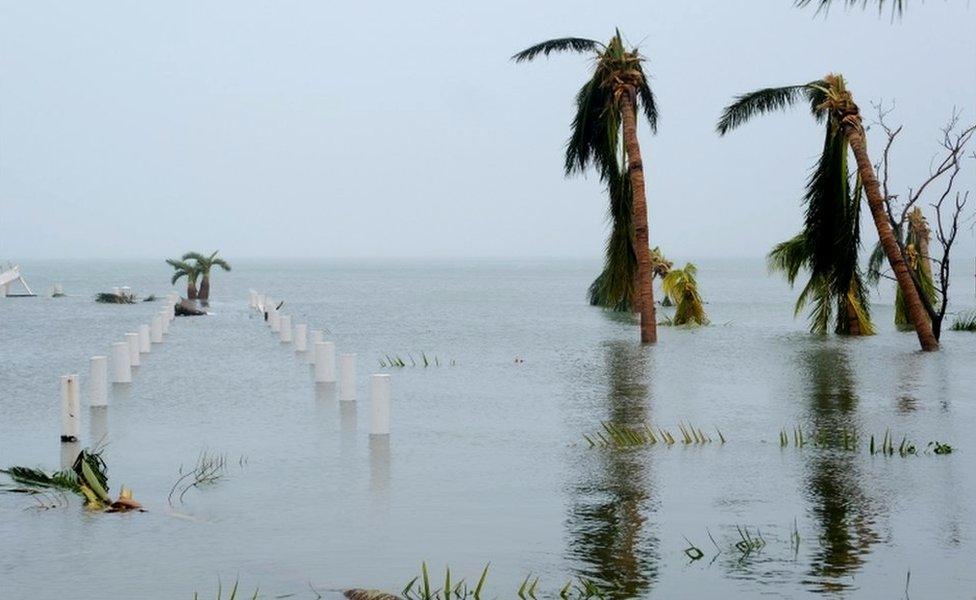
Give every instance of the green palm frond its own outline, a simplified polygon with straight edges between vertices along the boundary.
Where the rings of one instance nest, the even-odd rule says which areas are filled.
[[[540,54],[548,57],[549,54],[555,52],[574,52],[581,53],[591,51],[598,51],[605,48],[601,43],[591,39],[571,37],[553,39],[534,45],[513,55],[511,59],[518,63],[532,60]]]
[[[590,304],[617,311],[630,311],[636,306],[637,292],[635,285],[637,273],[637,261],[632,214],[632,198],[629,175],[621,173],[611,179],[608,185],[610,200],[609,218],[612,224],[612,230],[606,244],[604,268],[588,290]]]
[[[817,5],[817,12],[827,12],[832,5],[840,4],[847,8],[857,7],[859,4],[862,9],[870,5],[876,4],[878,8],[879,13],[883,12],[886,5],[891,5],[892,16],[901,15],[904,11],[907,5],[907,0],[795,0],[795,5],[802,8],[811,5]]]
[[[598,73],[579,90],[576,100],[577,108],[571,126],[571,135],[566,145],[565,166],[565,173],[569,175],[575,172],[582,172],[592,164],[604,180],[610,179],[619,168],[617,163],[619,119],[618,112],[610,109],[613,103],[612,92],[602,85],[598,77]]]
[[[217,266],[226,271],[231,271],[231,267],[228,262],[221,258],[217,258],[212,260],[212,266]]]
[[[641,83],[637,87],[637,93],[640,101],[639,104],[642,109],[650,127],[652,133],[656,133],[659,113],[653,92],[648,82],[648,78],[644,72],[642,64],[638,63],[637,68],[640,74]]]
[[[698,289],[697,278],[696,280],[697,268],[693,263],[687,263],[683,269],[671,269],[662,281],[662,288],[667,297],[671,300],[676,307],[675,315],[672,321],[674,325],[706,325],[708,321]]]
[[[195,283],[200,274],[200,269],[195,265],[184,260],[166,259],[166,263],[173,267],[175,270],[171,278],[171,284],[174,284],[182,278],[186,277],[190,283]]]
[[[181,265],[191,265],[185,261],[194,261],[191,266],[194,269],[201,275],[208,276],[213,267],[217,266],[226,271],[232,270],[229,263],[223,259],[217,257],[219,249],[208,256],[198,252],[188,252],[183,255]]]
[[[767,264],[770,271],[779,271],[784,273],[790,285],[794,285],[796,278],[801,270],[809,267],[810,250],[805,233],[801,233],[788,240],[776,245],[767,257]]]
[[[884,250],[879,241],[876,243],[869,256],[866,277],[867,282],[872,285],[877,285],[880,280],[882,270],[886,257]]]
[[[813,101],[823,93],[817,89],[826,86],[822,81],[816,81],[805,84],[774,88],[765,88],[735,97],[733,103],[725,108],[719,120],[716,128],[719,135],[723,135],[740,126],[755,116],[771,112],[785,110],[805,98],[814,106]]]

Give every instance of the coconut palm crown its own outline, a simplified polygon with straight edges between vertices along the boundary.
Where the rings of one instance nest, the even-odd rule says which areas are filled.
[[[175,285],[181,278],[186,277],[187,281],[187,299],[196,299],[198,295],[196,284],[200,271],[197,266],[184,260],[166,259],[166,263],[173,267],[175,271],[171,279],[171,283]]]
[[[866,336],[875,332],[870,320],[868,298],[858,264],[860,208],[860,192],[858,186],[852,186],[848,165],[849,144],[842,125],[844,104],[849,98],[844,79],[838,75],[829,75],[823,79],[800,85],[777,88],[766,88],[737,97],[725,110],[716,127],[721,136],[758,115],[787,108],[802,101],[807,103],[814,118],[825,125],[825,138],[822,152],[807,182],[804,198],[805,210],[804,228],[797,236],[776,246],[769,255],[769,268],[784,273],[792,286],[801,270],[809,270],[810,276],[796,303],[796,313],[801,312],[807,304],[813,304],[810,316],[812,333],[825,333],[836,311],[836,333]]]
[[[204,302],[209,301],[210,281],[210,272],[213,267],[219,267],[225,271],[231,271],[231,266],[222,258],[217,257],[219,250],[209,255],[205,255],[197,252],[189,252],[183,255],[183,261],[193,260],[195,265],[199,272],[201,277],[201,281],[199,295],[199,299]]]
[[[643,67],[645,59],[636,48],[627,49],[618,29],[607,44],[590,39],[571,37],[552,39],[530,47],[514,55],[512,59],[520,63],[559,52],[591,53],[593,60],[592,74],[576,94],[576,109],[566,147],[564,166],[566,175],[583,172],[592,167],[607,186],[610,199],[611,234],[607,244],[604,270],[591,287],[591,300],[596,298],[601,305],[612,308],[631,307],[641,309],[641,337],[644,342],[656,342],[656,321],[654,316],[651,255],[648,241],[646,199],[644,195],[643,167],[636,135],[636,118],[638,111],[642,113],[652,132],[656,132],[658,117],[656,102]]]

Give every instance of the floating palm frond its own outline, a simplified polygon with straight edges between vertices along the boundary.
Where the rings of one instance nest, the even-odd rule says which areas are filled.
[[[85,449],[80,451],[71,468],[48,475],[41,470],[22,467],[11,467],[0,472],[7,474],[17,485],[0,488],[5,491],[23,493],[35,493],[39,490],[56,489],[74,493],[84,498],[86,507],[95,510],[104,510],[108,512],[121,512],[141,508],[140,504],[132,499],[130,490],[123,487],[117,500],[112,501],[108,494],[107,468],[100,451]]]

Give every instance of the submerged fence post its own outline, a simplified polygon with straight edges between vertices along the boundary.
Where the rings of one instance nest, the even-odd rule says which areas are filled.
[[[270,327],[272,332],[277,333],[280,331],[281,320],[281,316],[277,310],[272,308],[269,317],[269,321]]]
[[[309,365],[314,365],[316,361],[316,344],[323,341],[324,336],[322,330],[313,330],[311,333],[310,338],[307,342],[307,361]]]
[[[165,311],[161,312],[160,316],[162,320],[162,332],[165,336],[169,333],[169,329],[171,318],[172,310],[171,308],[169,312]]]
[[[60,441],[65,442],[77,442],[80,431],[80,405],[78,385],[78,378],[76,374],[62,375],[60,380],[61,394],[61,432]]]
[[[140,366],[139,339],[139,334],[131,332],[125,335],[126,340],[129,345],[130,357],[130,366],[135,367]]]
[[[288,315],[284,315],[280,317],[279,328],[279,338],[282,343],[291,343],[292,339],[292,318]]]
[[[390,431],[391,393],[390,375],[386,374],[373,374],[371,384],[371,435],[388,435]]]
[[[149,325],[142,324],[139,328],[138,332],[139,340],[139,352],[143,354],[151,353],[151,348],[150,329]]]
[[[160,344],[163,340],[163,315],[158,313],[152,317],[150,329],[150,334],[151,342],[155,344]]]
[[[112,344],[113,383],[130,383],[132,380],[130,356],[129,346],[128,342],[117,342]]]
[[[303,323],[294,325],[294,336],[295,352],[305,352],[307,348],[307,325]]]
[[[102,407],[107,406],[107,399],[108,395],[107,388],[108,376],[107,357],[99,355],[91,357],[90,362],[90,400],[89,402],[91,407]]]
[[[356,363],[357,355],[353,353],[340,354],[340,401],[354,401],[356,398]]]
[[[335,346],[333,342],[316,342],[315,347],[315,383],[330,383],[335,382]]]

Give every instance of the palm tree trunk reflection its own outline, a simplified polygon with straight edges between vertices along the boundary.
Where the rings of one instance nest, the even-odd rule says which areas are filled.
[[[568,558],[583,565],[578,568],[578,574],[610,588],[613,598],[631,598],[644,596],[656,577],[658,539],[645,530],[646,514],[654,508],[650,477],[651,467],[651,453],[646,450],[623,450],[602,449],[579,453],[572,472],[576,478],[570,485],[571,504],[567,521],[569,536]],[[616,342],[606,345],[605,368],[609,388],[606,401],[607,412],[603,419],[617,425],[636,425],[648,420],[650,370],[648,349],[629,343]]]

